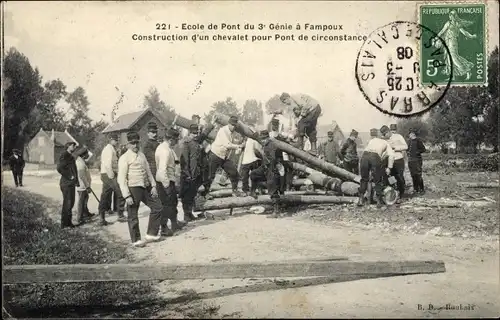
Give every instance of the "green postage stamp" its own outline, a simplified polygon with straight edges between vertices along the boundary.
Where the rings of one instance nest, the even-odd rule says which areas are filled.
[[[432,35],[428,33],[422,36],[420,51],[421,81],[422,85],[429,85],[433,83],[437,85],[444,85],[449,82],[451,74],[451,85],[487,85],[487,26],[486,22],[487,10],[485,3],[444,3],[442,4],[422,4],[418,6],[420,25],[429,28],[437,39],[432,39]],[[442,41],[447,46],[448,50],[442,50]],[[428,50],[430,45],[434,46],[437,50]],[[443,64],[438,69],[435,64]],[[429,39],[424,39],[425,35]]]

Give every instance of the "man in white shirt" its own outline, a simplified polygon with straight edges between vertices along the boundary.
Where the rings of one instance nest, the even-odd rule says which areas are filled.
[[[408,148],[407,142],[405,140],[403,136],[397,133],[397,124],[390,124],[390,131],[387,136],[388,141],[394,151],[394,165],[392,170],[390,174],[396,179],[399,196],[398,202],[403,196],[405,192],[405,178],[404,180],[405,163],[404,154]]]
[[[150,212],[146,238],[147,242],[160,240],[160,236],[158,236],[161,222],[161,213],[163,208],[157,192],[156,182],[153,176],[145,155],[139,151],[139,146],[140,138],[138,133],[134,132],[127,132],[128,150],[121,156],[118,162],[118,183],[122,194],[128,206],[128,220],[129,230],[133,246],[138,247],[143,247],[146,242],[141,239],[141,235],[139,227],[138,211],[141,201],[150,208]]]
[[[117,181],[118,163],[118,157],[116,149],[115,149],[118,143],[118,136],[112,133],[109,137],[109,143],[104,148],[101,154],[100,165],[101,180],[103,184],[98,210],[100,218],[100,224],[104,226],[109,225],[105,219],[106,212],[111,209],[111,203],[113,192],[116,196],[115,199],[118,200],[118,221],[126,221],[124,214],[125,201],[120,191],[120,188]]]
[[[79,198],[77,206],[77,225],[85,224],[85,221],[93,216],[89,211],[88,206],[89,196],[89,192],[91,192],[91,175],[86,162],[90,156],[88,149],[85,147],[78,148],[73,154],[76,159],[76,164],[79,184],[76,188]]]
[[[221,168],[225,171],[231,181],[233,196],[239,197],[243,195],[238,190],[238,185],[240,178],[235,164],[229,159],[230,151],[241,148],[245,145],[233,144],[231,135],[234,131],[238,121],[237,116],[231,116],[227,125],[220,128],[211,146],[211,149],[209,155],[209,180],[207,184],[208,188],[205,192],[210,200],[211,197],[207,194],[210,190],[210,187],[214,179],[218,169]]]
[[[177,189],[178,185],[176,173],[176,168],[178,161],[176,153],[173,149],[179,142],[180,134],[176,129],[170,128],[166,132],[164,141],[157,147],[155,154],[155,158],[157,170],[156,175],[156,183],[159,197],[162,203],[163,207],[161,215],[161,236],[171,236],[174,232],[179,230],[185,225],[184,222],[179,222],[177,218],[178,212],[177,208],[178,202],[178,194]],[[168,229],[167,223],[170,218],[172,230]]]
[[[262,153],[262,147],[259,142],[251,138],[247,138],[244,149],[242,157],[241,167],[242,189],[246,196],[250,194],[250,187],[249,182],[250,176],[250,172],[260,167],[261,165],[261,158],[257,155]]]
[[[388,127],[384,125],[380,130],[382,138],[378,138],[378,129],[371,129],[370,134],[372,138],[368,143],[363,152],[360,162],[360,172],[361,178],[359,192],[358,206],[364,206],[364,196],[366,192],[371,174],[375,187],[377,207],[382,207],[383,203],[384,172],[384,168],[382,164],[382,158],[384,153],[387,153],[388,157],[388,166],[385,170],[385,174],[389,174],[393,167],[394,161],[394,153],[388,142],[383,138],[386,138],[390,132]]]

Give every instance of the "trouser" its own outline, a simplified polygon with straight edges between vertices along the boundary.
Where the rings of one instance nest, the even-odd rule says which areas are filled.
[[[250,190],[249,184],[250,172],[256,169],[261,166],[261,160],[257,160],[248,164],[241,165],[242,190],[242,191],[247,192]]]
[[[370,177],[370,173],[375,185],[375,192],[379,199],[383,196],[383,180],[384,170],[380,156],[378,154],[370,152],[364,152],[361,158],[360,165],[360,169],[361,179],[360,183],[359,192],[360,196],[364,196],[367,189]]]
[[[59,185],[63,196],[63,201],[61,213],[61,227],[65,227],[72,224],[72,210],[74,206],[76,193],[74,185]]]
[[[82,190],[84,191],[78,191],[79,199],[78,198],[77,209],[77,220],[79,223],[83,222],[85,218],[90,216],[90,213],[88,208],[89,194],[87,190]]]
[[[138,209],[141,202],[150,208],[151,212],[150,212],[147,230],[147,234],[153,236],[157,236],[159,232],[162,215],[162,203],[158,197],[153,197],[150,192],[150,188],[138,187],[129,187],[129,188],[134,204],[128,206],[128,221],[129,231],[132,242],[135,242],[141,240],[141,235],[139,227]]]
[[[201,175],[194,180],[188,180],[184,177],[181,176],[180,191],[179,197],[181,198],[182,206],[185,218],[186,216],[192,217],[193,209],[194,204],[198,189],[201,183],[202,179]]]
[[[419,192],[425,191],[424,190],[424,184],[422,176],[422,164],[423,162],[421,158],[419,159],[409,159],[408,164],[410,174],[412,178],[414,191]]]
[[[166,188],[161,182],[157,182],[158,195],[162,205],[161,218],[160,225],[163,233],[168,229],[167,226],[168,220],[170,220],[172,228],[176,229],[177,225],[177,221],[178,211],[177,207],[178,203],[178,197],[177,188],[174,182],[172,180]]]
[[[404,158],[393,161],[394,162],[393,167],[390,174],[396,179],[397,184],[397,188],[399,192],[399,196],[402,197],[405,191],[405,183],[404,174],[405,166],[405,162]]]
[[[285,161],[281,164],[283,164],[285,170],[285,174],[282,178],[280,175],[280,194],[284,194],[285,191],[290,190],[292,186],[293,176],[293,167],[292,167],[290,162],[289,161]]]
[[[119,207],[118,202],[119,202],[117,193],[113,192],[112,199],[112,204],[113,202],[112,209],[114,212],[118,212],[119,211]],[[111,210],[111,208],[108,209]]]
[[[357,159],[353,160],[345,161],[343,163],[343,168],[348,171],[355,174],[359,174],[359,160]]]
[[[240,179],[237,168],[233,162],[227,159],[223,159],[219,157],[212,152],[210,152],[209,157],[209,177],[207,185],[208,187],[207,193],[209,191],[215,177],[217,171],[220,167],[227,173],[231,181],[232,189],[237,191],[238,183]]]
[[[299,120],[298,125],[298,132],[300,137],[308,136],[310,142],[313,143],[317,142],[317,133],[316,129],[317,125],[317,122],[322,110],[319,104],[316,109],[315,109],[304,117]]]
[[[278,170],[270,170],[265,166],[261,166],[251,172],[250,177],[252,182],[251,187],[251,191],[255,192],[259,183],[265,181],[267,185],[268,194],[270,195],[271,199],[275,199],[275,203],[280,197],[280,176]]]
[[[13,170],[12,171],[13,175],[15,184],[16,186],[23,185],[22,178],[23,180],[23,169],[15,169]]]
[[[111,204],[112,194],[114,193],[116,194],[118,210],[118,216],[121,217],[124,215],[125,200],[122,195],[120,188],[117,182],[116,178],[110,179],[107,174],[101,174],[101,180],[103,183],[102,191],[99,205],[98,209],[99,213],[101,219],[104,220],[106,211],[111,208]]]

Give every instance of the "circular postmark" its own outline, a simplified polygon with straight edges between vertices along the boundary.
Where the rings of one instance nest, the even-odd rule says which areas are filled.
[[[420,85],[421,68],[432,68],[435,72],[439,72],[446,68],[452,69],[452,64],[446,66],[444,57],[449,57],[448,61],[453,61],[450,52],[444,41],[434,32],[428,28],[416,23],[405,21],[396,21],[383,26],[372,32],[363,44],[357,56],[355,70],[356,80],[359,88],[366,100],[384,114],[402,118],[422,115],[440,102],[445,95],[451,84],[453,71],[449,72],[449,78],[443,86],[432,82],[427,85]],[[420,58],[419,49],[423,51],[428,49],[431,60],[422,65]]]

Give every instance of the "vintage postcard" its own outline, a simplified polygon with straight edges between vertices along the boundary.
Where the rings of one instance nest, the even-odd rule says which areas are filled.
[[[93,318],[108,317],[171,318],[479,318],[499,317],[499,114],[499,2],[492,0],[448,1],[287,1],[10,1],[1,3],[1,33],[3,288],[3,318]]]

